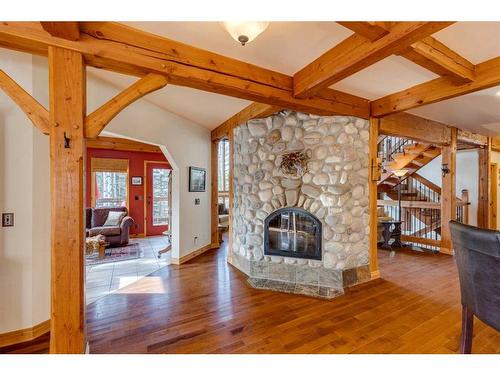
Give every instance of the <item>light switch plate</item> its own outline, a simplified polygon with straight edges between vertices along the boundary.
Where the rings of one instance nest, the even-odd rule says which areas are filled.
[[[200,205],[200,198],[195,198],[195,205]]]
[[[10,227],[14,226],[14,213],[2,213],[2,227]]]

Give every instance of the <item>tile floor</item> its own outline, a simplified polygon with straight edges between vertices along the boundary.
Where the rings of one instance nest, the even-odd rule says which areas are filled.
[[[130,242],[138,243],[141,249],[141,253],[140,258],[126,261],[122,261],[91,266],[86,266],[86,303],[87,305],[134,282],[166,265],[170,264],[171,258],[170,252],[163,254],[159,260],[157,256],[158,251],[168,245],[168,239],[164,236],[151,237],[132,239]]]

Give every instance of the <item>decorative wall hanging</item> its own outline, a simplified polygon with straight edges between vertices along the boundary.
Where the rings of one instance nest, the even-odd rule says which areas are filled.
[[[307,150],[303,151],[300,151],[289,153],[282,155],[282,160],[280,166],[280,168],[283,173],[284,174],[292,176],[300,176],[304,175],[307,171],[307,164],[311,157],[311,150]]]
[[[189,191],[192,192],[205,192],[206,188],[206,170],[203,168],[193,167],[189,167]]]

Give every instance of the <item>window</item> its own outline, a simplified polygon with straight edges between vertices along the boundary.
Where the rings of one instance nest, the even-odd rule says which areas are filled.
[[[218,192],[229,192],[229,140],[225,139],[219,142],[218,149]]]
[[[91,158],[91,174],[92,178],[91,195],[91,201],[92,207],[100,208],[101,207],[117,207],[124,206],[128,207],[128,179],[129,161],[125,159],[99,158]]]
[[[127,185],[128,177],[127,173],[105,171],[107,172],[95,172],[95,207],[118,207],[127,205]]]
[[[169,180],[170,170],[162,168],[153,168],[152,172],[153,176],[153,183],[152,188],[153,192],[152,196],[153,210],[153,226],[166,225],[168,224],[169,212],[169,189]]]

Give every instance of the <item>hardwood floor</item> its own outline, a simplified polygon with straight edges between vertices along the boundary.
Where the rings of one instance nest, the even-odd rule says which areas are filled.
[[[379,255],[382,279],[350,288],[345,295],[330,301],[301,296],[253,289],[246,284],[245,276],[225,262],[225,247],[211,251],[181,266],[168,266],[119,291],[90,304],[87,309],[88,336],[91,353],[457,353],[460,333],[460,300],[456,268],[452,257],[407,251],[390,256],[388,251],[380,250]],[[500,353],[500,333],[475,319],[475,334],[472,353]]]
[[[454,260],[450,256],[411,252],[396,253],[393,257],[388,251],[380,250],[380,265],[383,279],[351,288],[344,296],[328,301],[293,295],[253,289],[246,284],[245,276],[225,262],[225,245],[179,267],[168,266],[115,294],[110,295],[89,306],[87,314],[88,334],[91,353],[457,353],[460,331],[460,303],[458,281]],[[473,353],[500,353],[500,334],[476,320]]]

